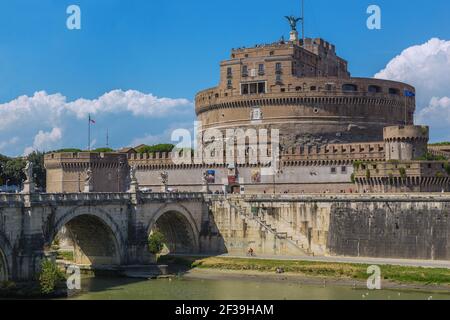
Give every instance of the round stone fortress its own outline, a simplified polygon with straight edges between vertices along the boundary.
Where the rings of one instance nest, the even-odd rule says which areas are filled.
[[[302,40],[295,38],[290,41],[282,40],[276,43],[248,48],[232,49],[231,60],[223,61],[220,66],[220,82],[217,87],[199,92],[196,97],[196,113],[203,129],[214,128],[222,130],[230,128],[280,128],[281,142],[285,147],[308,146],[341,143],[383,141],[383,127],[414,123],[415,97],[405,97],[405,90],[414,94],[415,90],[412,86],[403,83],[369,78],[351,78],[347,68],[347,62],[336,55],[335,46],[321,39],[308,39]]]

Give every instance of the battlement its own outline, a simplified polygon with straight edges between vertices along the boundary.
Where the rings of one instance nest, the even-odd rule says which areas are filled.
[[[327,160],[343,160],[356,161],[360,160],[377,161],[383,161],[385,157],[385,146],[384,142],[379,142],[377,143],[366,143],[344,144],[334,144],[321,146],[301,147],[292,148],[285,151],[282,155],[282,161],[304,161]]]
[[[52,169],[64,167],[71,167],[73,168],[78,167],[82,168],[93,167],[105,167],[114,168],[126,165],[127,161],[126,154],[118,153],[107,153],[85,152],[74,153],[70,152],[65,152],[61,153],[52,153],[44,155],[44,164],[46,169]]]
[[[291,148],[284,151],[280,156],[280,160],[287,165],[313,165],[315,161],[345,161],[350,163],[358,160],[373,161],[383,161],[385,158],[385,146],[383,141],[376,143],[335,144],[320,146],[301,147]],[[135,165],[139,167],[163,167],[165,166],[185,168],[192,167],[202,167],[209,168],[207,164],[202,165],[196,164],[186,164],[176,165],[172,160],[172,153],[162,152],[161,153],[143,154],[129,154],[128,159],[130,166]],[[254,166],[247,157],[245,166]],[[239,153],[237,149],[235,154]],[[224,160],[226,156],[224,152]]]
[[[321,38],[306,38],[304,43],[303,46],[305,49],[317,54],[322,50],[325,50],[333,53],[334,55],[336,50],[335,45],[334,45]]]
[[[429,138],[429,127],[425,126],[392,126],[384,128],[384,140],[392,142],[393,141],[405,141],[422,140],[428,142]]]
[[[354,179],[360,192],[439,192],[443,191],[448,192],[450,189],[450,169],[447,162],[431,161],[392,161],[365,163],[359,163],[355,166]]]
[[[128,157],[129,160],[152,160],[159,161],[170,160],[172,156],[172,152],[158,152],[154,153],[140,153],[130,154]]]
[[[61,153],[54,153],[46,154],[44,158],[46,160],[80,160],[84,161],[91,160],[111,161],[123,157],[123,153],[117,153],[113,152],[109,153],[87,152],[63,152]]]

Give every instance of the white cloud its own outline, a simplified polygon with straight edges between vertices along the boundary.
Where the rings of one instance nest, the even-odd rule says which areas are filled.
[[[67,102],[67,98],[60,93],[52,94],[48,94],[44,91],[37,92],[32,96],[21,96],[9,102],[0,105],[0,131],[4,131],[28,121],[40,121],[44,124],[50,124],[55,125],[62,117],[75,116],[78,118],[86,118],[89,112],[93,115],[124,112],[130,113],[134,116],[153,117],[162,117],[170,115],[174,112],[192,111],[186,107],[192,106],[192,102],[186,99],[159,98],[150,94],[146,94],[133,90],[124,91],[120,90],[113,90],[103,95],[96,99],[79,99],[72,102]]]
[[[120,90],[113,90],[94,100],[80,99],[67,104],[67,108],[76,114],[80,118],[85,118],[89,113],[93,114],[102,113],[108,113],[129,112],[135,116],[155,117],[159,117],[168,115],[172,112],[181,107],[191,106],[192,104],[189,100],[185,99],[157,98],[151,94],[146,94],[133,90],[124,91]]]
[[[450,98],[448,97],[439,98],[433,97],[430,102],[428,106],[420,110],[417,116],[417,121],[422,123],[432,123],[436,129],[447,129],[450,122]]]
[[[59,142],[62,138],[62,130],[59,128],[53,128],[52,131],[48,132],[43,132],[45,131],[40,130],[36,136],[35,136],[33,145],[34,146],[25,148],[24,155],[28,155],[34,151],[48,151],[54,148],[55,144]]]
[[[114,131],[116,137],[121,136],[127,137],[129,130],[123,130],[129,126],[133,126],[135,120],[141,127],[133,127],[135,136],[137,130],[144,130],[145,119],[158,119],[157,123],[148,121],[146,129],[160,127],[165,123],[158,120],[160,119],[172,120],[177,117],[182,117],[193,114],[193,103],[186,99],[161,98],[134,90],[113,90],[93,99],[79,99],[72,101],[60,93],[50,94],[44,91],[39,91],[30,96],[22,96],[0,105],[0,133],[2,137],[0,141],[0,150],[4,153],[12,155],[21,154],[24,149],[24,145],[14,145],[8,141],[14,136],[28,146],[26,152],[33,150],[49,150],[59,143],[63,146],[84,148],[85,125],[82,120],[86,120],[89,113],[97,120],[97,125],[93,126],[92,135],[93,141],[109,127],[112,130],[121,130],[120,134]],[[116,125],[119,120],[121,125]],[[65,133],[63,138],[61,132]]]
[[[450,125],[449,109],[450,89],[450,41],[441,40],[436,38],[432,38],[427,42],[423,44],[410,47],[406,49],[399,55],[393,59],[387,64],[386,68],[375,75],[376,78],[386,79],[405,82],[415,86],[417,95],[417,113],[416,122],[420,124],[427,124],[433,127],[444,127]]]

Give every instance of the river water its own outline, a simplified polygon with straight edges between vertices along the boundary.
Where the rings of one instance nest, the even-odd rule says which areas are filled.
[[[450,292],[415,291],[395,290],[385,290],[369,291],[365,289],[355,289],[351,287],[343,286],[311,285],[303,285],[299,282],[293,281],[280,282],[261,279],[247,279],[243,280],[235,279],[227,279],[221,280],[213,279],[193,279],[180,277],[171,279],[145,280],[138,280],[122,278],[83,278],[82,283],[83,293],[72,299],[93,300],[199,300],[282,300],[381,300],[450,300]]]

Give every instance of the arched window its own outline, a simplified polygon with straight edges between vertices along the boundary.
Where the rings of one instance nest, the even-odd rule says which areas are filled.
[[[380,93],[382,92],[382,88],[379,86],[373,85],[369,85],[368,90],[368,92],[373,93]]]
[[[389,88],[389,94],[396,95],[400,95],[400,90],[395,88]]]
[[[358,91],[358,89],[357,85],[351,84],[344,84],[342,87],[342,91],[353,92]]]

